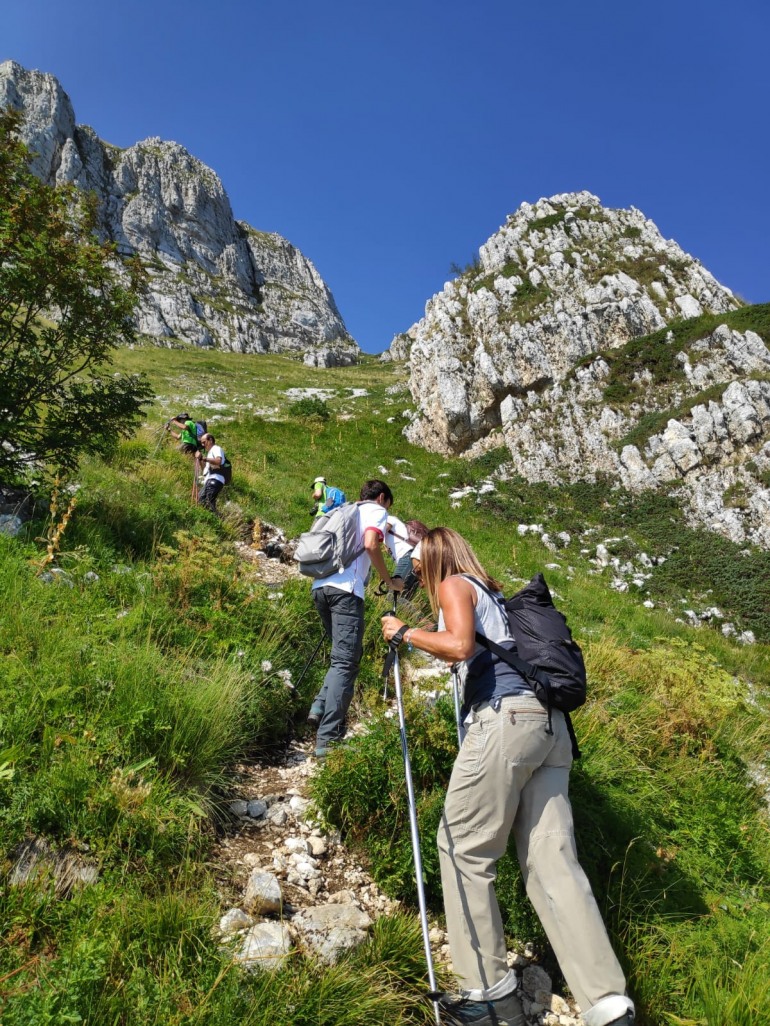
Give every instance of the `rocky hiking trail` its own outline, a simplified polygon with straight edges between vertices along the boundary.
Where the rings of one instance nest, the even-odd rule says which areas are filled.
[[[348,850],[338,832],[324,828],[308,796],[309,782],[319,766],[314,758],[312,733],[294,739],[270,761],[243,762],[234,767],[229,802],[230,819],[211,856],[222,900],[222,914],[217,928],[224,947],[245,971],[278,968],[295,949],[332,964],[342,951],[364,941],[375,919],[406,908],[380,891],[362,861]],[[519,953],[509,952],[509,962],[519,973],[525,1012],[532,1026],[578,1026],[582,1021],[574,1005],[553,992],[551,978],[536,962],[530,945]],[[254,579],[274,589],[299,574],[290,560],[291,546],[276,527],[264,523],[254,526],[251,543],[235,543],[239,556],[250,563]],[[436,969],[452,972],[445,932],[439,924],[431,921],[430,935]],[[440,688],[447,675],[438,664],[421,666],[414,674],[405,666],[404,680]],[[365,720],[351,725],[350,734],[366,731]]]

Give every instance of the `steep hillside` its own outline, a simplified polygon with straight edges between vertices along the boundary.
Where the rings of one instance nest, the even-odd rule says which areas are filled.
[[[735,542],[770,546],[770,350],[770,314],[766,307],[742,308],[734,296],[674,242],[664,240],[655,225],[637,210],[609,210],[587,192],[524,204],[480,250],[480,259],[429,301],[424,319],[394,342],[393,355],[410,358],[412,394],[419,411],[405,432],[410,440],[436,451],[476,454],[504,443],[511,455],[510,469],[530,482],[565,483],[603,480],[632,492],[674,489],[692,524],[722,533]]]
[[[176,143],[150,138],[123,150],[102,141],[90,127],[77,125],[71,101],[54,76],[25,69],[11,60],[0,65],[0,104],[24,111],[23,140],[37,155],[31,167],[48,184],[72,182],[97,196],[102,237],[115,243],[121,256],[139,255],[148,274],[149,287],[140,304],[136,322],[140,332],[166,345],[180,341],[241,352],[306,352],[310,364],[324,366],[354,362],[359,349],[349,335],[331,293],[311,262],[279,234],[262,232],[235,218],[219,176]]]
[[[425,993],[425,964],[417,925],[401,751],[392,705],[382,697],[380,616],[387,602],[369,589],[364,658],[353,710],[357,729],[312,780],[324,825],[301,832],[292,815],[305,805],[278,773],[286,744],[302,737],[309,703],[324,674],[325,659],[312,657],[321,636],[307,581],[285,574],[264,548],[265,520],[293,536],[308,524],[309,484],[319,472],[352,495],[367,476],[384,475],[394,490],[397,514],[460,529],[508,590],[542,567],[586,655],[591,684],[588,703],[574,717],[584,757],[573,772],[571,789],[580,853],[625,966],[642,1026],[687,1023],[757,1024],[768,1002],[768,765],[770,650],[682,621],[681,606],[645,608],[637,591],[614,589],[615,570],[595,557],[621,541],[572,529],[604,501],[601,484],[583,494],[519,481],[482,484],[499,452],[464,460],[427,451],[403,440],[406,382],[402,366],[364,358],[359,366],[327,370],[269,353],[259,361],[235,353],[145,347],[120,351],[117,365],[149,373],[158,399],[139,435],[118,444],[108,463],[90,458],[57,497],[40,496],[34,519],[0,540],[0,994],[2,1024],[131,1022],[133,1026],[426,1026],[435,1019]],[[435,827],[457,740],[445,675],[435,678],[403,651],[409,731],[431,917],[441,922]],[[307,845],[325,877],[347,890],[346,867],[361,863],[384,891],[404,905],[378,919],[359,948],[327,966],[294,936],[299,905],[312,902]],[[263,916],[274,930],[290,926],[292,954],[279,968],[246,974],[233,962],[250,922],[244,913],[226,941],[220,928],[258,857],[267,861],[288,895],[282,916]],[[216,518],[190,502],[191,465],[163,431],[163,421],[181,402],[205,417],[235,465]],[[524,896],[514,856],[501,861],[499,889],[512,958],[526,972],[546,968],[559,989],[558,972]],[[296,850],[269,852],[275,822],[233,810],[232,800],[254,797],[289,824]],[[566,1004],[549,993],[527,1008],[531,1026]],[[62,865],[82,874],[61,895]],[[264,769],[272,771],[260,791],[243,792]],[[558,555],[534,520],[559,537]],[[353,855],[338,863],[340,837]]]

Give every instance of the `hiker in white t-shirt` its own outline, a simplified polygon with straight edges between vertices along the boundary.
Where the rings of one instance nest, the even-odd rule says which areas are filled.
[[[341,571],[315,581],[312,591],[313,600],[327,634],[332,644],[330,666],[320,690],[312,704],[307,723],[317,728],[316,757],[324,759],[329,745],[341,741],[345,734],[347,712],[352,699],[362,653],[364,628],[364,590],[373,564],[380,577],[391,590],[400,590],[401,582],[393,580],[387,569],[382,550],[387,528],[387,515],[394,498],[390,489],[382,480],[369,480],[360,491],[358,548],[364,550],[351,564]]]
[[[198,468],[202,468],[203,478],[203,485],[198,498],[198,503],[212,512],[216,512],[216,501],[219,493],[225,485],[225,479],[220,470],[224,463],[225,457],[223,449],[215,443],[214,435],[207,433],[200,438],[205,450],[201,453],[196,454],[196,463]]]

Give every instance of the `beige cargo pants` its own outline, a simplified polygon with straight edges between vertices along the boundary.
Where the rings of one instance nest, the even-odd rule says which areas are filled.
[[[527,893],[540,919],[572,993],[584,1012],[608,994],[625,994],[625,982],[588,881],[577,860],[571,807],[568,797],[568,777],[573,755],[564,714],[553,712],[553,736],[546,733],[547,714],[535,697],[517,696],[502,699],[498,711],[486,703],[475,711],[452,772],[438,835],[442,883],[451,956],[461,986],[479,1000],[499,996],[499,986],[508,974],[503,926],[494,888],[497,861],[503,854],[512,829]]]

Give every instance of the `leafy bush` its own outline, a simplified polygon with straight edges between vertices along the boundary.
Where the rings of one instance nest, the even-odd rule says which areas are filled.
[[[457,277],[470,276],[477,274],[481,267],[481,262],[478,253],[475,253],[467,264],[461,265],[454,262],[450,263],[450,273]]]
[[[330,411],[326,402],[318,397],[305,397],[291,404],[289,408],[290,415],[302,419],[316,419],[322,421],[328,420],[330,416]]]
[[[340,829],[370,856],[376,880],[394,897],[415,899],[414,868],[410,838],[403,758],[397,720],[380,718],[374,721],[370,730],[331,754],[325,770],[312,781],[313,797],[329,823]],[[440,892],[437,850],[435,840],[444,793],[456,747],[453,707],[446,701],[431,709],[413,702],[408,707],[408,732],[413,777],[418,795],[418,810],[427,896],[434,901]]]

